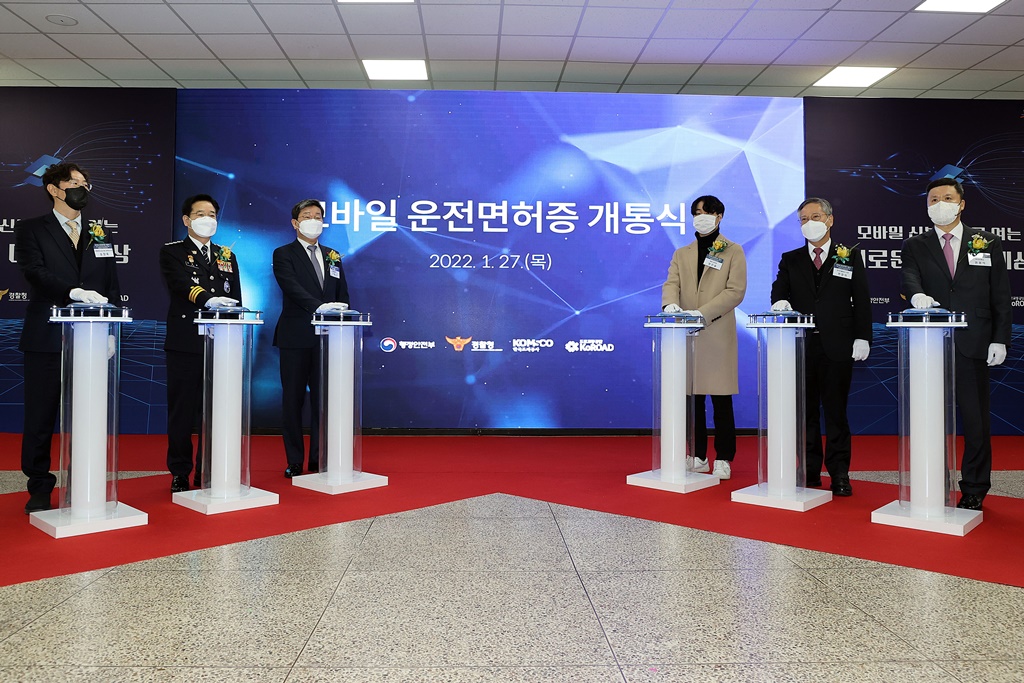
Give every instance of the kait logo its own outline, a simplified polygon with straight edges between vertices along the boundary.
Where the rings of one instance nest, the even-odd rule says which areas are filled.
[[[453,345],[455,351],[459,352],[463,351],[465,345],[471,341],[473,337],[463,338],[460,336],[453,338],[445,336],[445,340],[449,343]]]
[[[380,345],[380,349],[386,353],[390,353],[395,351],[397,347],[397,343],[396,340],[390,337],[386,337],[381,340]]]

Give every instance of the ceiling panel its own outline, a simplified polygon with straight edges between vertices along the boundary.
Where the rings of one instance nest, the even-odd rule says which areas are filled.
[[[663,10],[655,9],[611,8],[589,7],[584,12],[578,34],[582,36],[626,38],[646,38],[650,36],[664,14]]]
[[[801,38],[808,39],[828,40],[839,39],[847,41],[856,40],[870,40],[890,26],[901,15],[893,12],[879,12],[857,11],[842,12],[834,11],[823,15]]]
[[[437,35],[456,34],[482,34],[497,35],[498,31],[500,14],[500,7],[487,5],[472,7],[453,5],[439,5],[421,7],[424,31],[429,34]]]
[[[86,62],[93,68],[108,78],[113,79],[161,79],[170,80],[166,73],[165,73],[151,61],[144,59],[90,59]]]
[[[486,59],[493,60],[497,59],[498,41],[498,36],[494,35],[471,36],[451,35],[442,36],[432,35],[427,37],[427,48],[430,59]]]
[[[250,34],[267,32],[267,28],[253,7],[247,4],[233,4],[205,3],[175,5],[174,9],[195,33],[222,34],[235,33]]]
[[[21,3],[5,2],[4,6],[19,17],[40,31],[53,34],[71,33],[75,34],[88,33],[114,33],[113,29],[83,5],[66,3],[55,4],[49,3]],[[56,15],[69,17],[77,21],[76,26],[63,26],[50,22],[45,18],[50,15]],[[0,31],[7,31],[1,25]]]
[[[703,40],[724,38],[743,17],[745,12],[739,11],[729,11],[724,8],[720,10],[674,10],[668,11],[653,37],[658,38],[694,39]]]
[[[276,35],[277,41],[288,57],[292,59],[325,59],[329,60],[354,58],[355,54],[349,38],[344,36],[305,35]]]
[[[338,12],[334,6],[328,5],[316,5],[297,8],[293,5],[275,5],[257,5],[256,10],[267,26],[273,33],[292,34],[344,34],[345,30]]]
[[[339,6],[344,26],[350,34],[367,34],[376,35],[399,34],[420,34],[423,30],[418,7],[414,5],[380,5],[344,4]]]
[[[94,58],[141,58],[144,56],[137,49],[124,38],[118,35],[110,34],[88,34],[80,35],[62,34],[59,39],[62,46],[77,57],[85,59]]]
[[[212,54],[195,35],[131,35],[126,38],[143,53],[151,59],[190,59],[211,57]]]
[[[580,61],[605,61],[612,60],[629,65],[636,61],[640,54],[644,50],[647,41],[643,39],[578,37],[574,42],[570,54],[570,59]]]
[[[159,33],[163,34],[184,33],[190,33],[189,27],[166,5],[142,4],[135,5],[117,4],[104,5],[93,4],[90,8],[108,24],[120,33]]]
[[[768,36],[777,39],[787,38],[792,39],[799,37],[823,16],[824,12],[816,11],[790,10],[784,11],[771,11],[753,10],[745,14],[736,24],[729,35],[729,39],[762,39]]]
[[[582,14],[582,7],[540,7],[507,5],[502,13],[501,30],[504,35],[526,35],[540,36],[544,35],[563,36],[574,36]]]
[[[285,57],[272,36],[268,34],[247,35],[231,34],[229,35],[201,35],[201,39],[218,59],[272,59]]]

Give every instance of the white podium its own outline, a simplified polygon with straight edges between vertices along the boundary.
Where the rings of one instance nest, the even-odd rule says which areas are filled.
[[[805,334],[814,328],[814,316],[794,312],[750,314],[747,327],[758,329],[758,484],[731,492],[731,500],[737,502],[802,512],[832,501],[832,491],[805,488],[806,422],[804,350]]]
[[[207,515],[278,504],[279,495],[249,485],[250,423],[250,391],[252,356],[252,328],[263,323],[260,312],[241,308],[222,308],[200,311],[195,321],[199,332],[205,338],[204,357],[204,392],[201,436],[203,447],[203,476],[201,489],[174,493],[171,500],[175,503]]]
[[[956,470],[955,374],[954,331],[967,325],[965,314],[936,309],[912,310],[890,314],[887,326],[898,330],[899,472],[899,499],[872,512],[871,520],[875,523],[959,536],[963,536],[982,522],[983,512],[955,508]]]
[[[118,466],[118,427],[120,352],[120,325],[132,322],[128,309],[107,304],[93,305],[75,303],[66,308],[53,307],[49,322],[62,324],[61,408],[60,413],[60,470],[58,478],[58,509],[31,513],[29,523],[55,538],[62,538],[148,524],[148,514],[117,501]]]
[[[361,445],[362,331],[371,325],[369,314],[350,311],[335,313],[314,314],[312,321],[321,340],[320,419],[320,472],[293,477],[292,485],[333,495],[384,486],[389,483],[386,476],[362,472]]]
[[[626,476],[627,484],[684,494],[720,484],[720,480],[713,475],[693,472],[687,467],[693,450],[693,395],[690,391],[693,363],[693,336],[705,327],[702,316],[659,314],[646,316],[645,327],[654,329],[653,352],[653,449],[651,470]]]

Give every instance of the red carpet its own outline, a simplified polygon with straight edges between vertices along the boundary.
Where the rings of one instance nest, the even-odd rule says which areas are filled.
[[[986,499],[984,523],[964,538],[894,528],[869,523],[871,511],[897,498],[896,486],[854,481],[855,495],[801,514],[730,502],[729,493],[756,482],[756,438],[741,438],[732,481],[684,496],[625,485],[625,476],[651,468],[649,437],[366,437],[363,442],[365,471],[389,476],[389,487],[331,497],[295,487],[282,476],[284,460],[279,436],[253,438],[252,485],[281,494],[280,505],[208,517],[171,503],[168,475],[120,481],[120,500],[150,514],[148,526],[57,540],[31,526],[23,512],[26,493],[0,495],[0,514],[9,521],[0,528],[0,543],[13,558],[0,567],[0,586],[62,575],[499,492],[783,544],[1024,587],[1024,548],[1017,541],[1024,518],[1024,500],[991,496]],[[124,436],[121,442],[121,466],[126,470],[163,470],[164,437]],[[894,469],[896,441],[894,437],[855,437],[854,470]],[[1019,439],[1003,438],[994,442],[999,469],[1020,469]],[[16,470],[21,435],[0,435],[0,469]]]

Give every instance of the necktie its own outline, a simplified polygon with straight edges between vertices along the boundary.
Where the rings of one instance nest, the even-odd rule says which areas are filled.
[[[821,255],[823,250],[819,247],[816,247],[813,249],[814,255],[813,263],[817,271],[822,267],[822,262]]]
[[[77,221],[75,220],[71,220],[66,223],[70,231],[70,238],[76,250],[78,245],[80,234],[78,228]]]
[[[942,236],[945,241],[943,248],[943,252],[951,277],[955,275],[955,260],[952,245],[952,240],[954,236],[950,233],[944,233]]]
[[[210,257],[209,252],[208,245],[205,244],[201,246],[201,252],[205,261],[209,265],[210,263]]]
[[[307,247],[312,262],[317,275],[318,281],[321,287],[323,286],[324,277],[321,263],[319,258],[317,258],[316,251],[316,245],[311,245]]]

